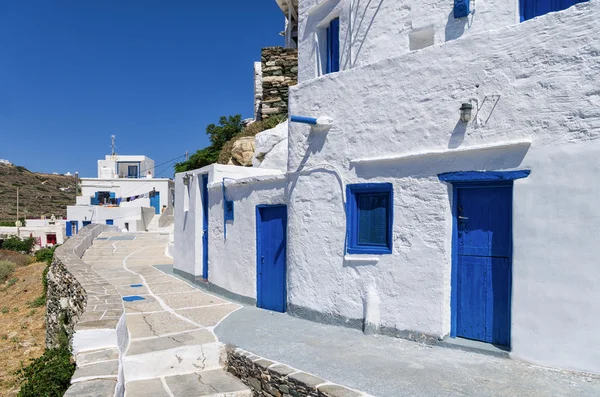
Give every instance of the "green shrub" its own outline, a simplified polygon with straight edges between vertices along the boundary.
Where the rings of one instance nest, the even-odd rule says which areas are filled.
[[[22,382],[18,397],[36,397],[40,396],[51,397],[62,397],[70,385],[70,381],[75,369],[75,364],[71,362],[71,353],[66,344],[56,349],[47,349],[42,356],[32,361],[29,365],[18,372],[19,377]]]
[[[57,246],[55,246],[51,248],[43,248],[35,252],[34,257],[35,255],[35,260],[38,262],[46,262],[47,264],[51,264],[53,258],[54,252]]]
[[[13,262],[5,261],[0,261],[0,283],[3,283],[11,276],[15,269],[15,265]]]
[[[22,239],[15,236],[4,240],[1,249],[8,250],[17,252],[27,254],[31,252],[35,243],[35,239],[31,237],[30,238]]]

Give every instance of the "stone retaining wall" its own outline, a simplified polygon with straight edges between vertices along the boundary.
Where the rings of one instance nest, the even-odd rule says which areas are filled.
[[[369,395],[337,385],[291,367],[262,358],[244,350],[228,346],[226,350],[227,356],[226,369],[241,380],[252,389],[254,397],[295,397],[299,396],[322,397],[368,397]]]
[[[267,47],[262,49],[261,56],[261,64],[262,98],[260,108],[260,118],[265,119],[275,116],[282,115],[287,119],[288,107],[288,87],[297,84],[298,64],[298,54],[296,49],[288,49],[281,47]]]
[[[77,368],[71,380],[72,384],[65,395],[69,397],[90,396],[107,397],[122,396],[124,392],[120,362],[120,353],[127,342],[126,329],[124,332],[123,310],[120,296],[114,287],[94,271],[81,258],[99,234],[105,231],[117,231],[115,227],[97,224],[85,227],[56,250],[48,275],[46,330],[46,348],[57,348],[65,334],[76,359]]]

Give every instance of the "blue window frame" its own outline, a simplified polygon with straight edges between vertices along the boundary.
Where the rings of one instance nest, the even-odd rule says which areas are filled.
[[[339,71],[339,60],[340,56],[339,51],[339,17],[331,21],[326,31],[327,41],[327,54],[326,73],[331,73]]]
[[[347,252],[351,254],[388,254],[392,253],[393,207],[393,187],[391,183],[347,184]]]
[[[574,5],[575,4],[583,2],[588,0],[520,0],[520,18],[521,22],[552,12],[564,10]]]

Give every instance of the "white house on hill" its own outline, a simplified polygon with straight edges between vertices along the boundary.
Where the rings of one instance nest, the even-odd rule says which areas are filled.
[[[290,88],[287,166],[285,170],[216,166],[176,175],[174,271],[211,288],[265,308],[311,319],[432,343],[466,344],[476,348],[505,350],[512,357],[552,367],[600,373],[600,344],[591,343],[600,332],[600,298],[597,236],[600,232],[600,211],[596,204],[600,191],[600,41],[598,37],[600,1],[542,0],[423,2],[396,1],[300,0],[294,11],[298,25],[299,84]]]
[[[174,181],[168,178],[155,178],[154,161],[146,156],[118,155],[107,155],[104,160],[98,160],[98,178],[80,178],[80,194],[77,198],[77,206],[68,206],[67,215],[67,236],[76,233],[82,227],[91,223],[103,223],[118,226],[120,230],[137,231],[147,230],[152,219],[159,216],[166,210],[172,208],[174,189]]]

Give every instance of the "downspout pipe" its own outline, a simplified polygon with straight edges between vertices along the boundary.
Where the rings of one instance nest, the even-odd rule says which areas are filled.
[[[223,211],[224,231],[224,238],[226,241],[226,227],[227,223],[226,216],[226,205],[227,197],[226,195],[225,180],[228,180],[237,181],[233,178],[223,177],[222,181],[222,185],[223,205]]]
[[[316,118],[300,116],[296,116],[292,115],[290,118],[290,121],[293,122],[307,124],[313,125],[317,125],[318,121],[318,119]]]

